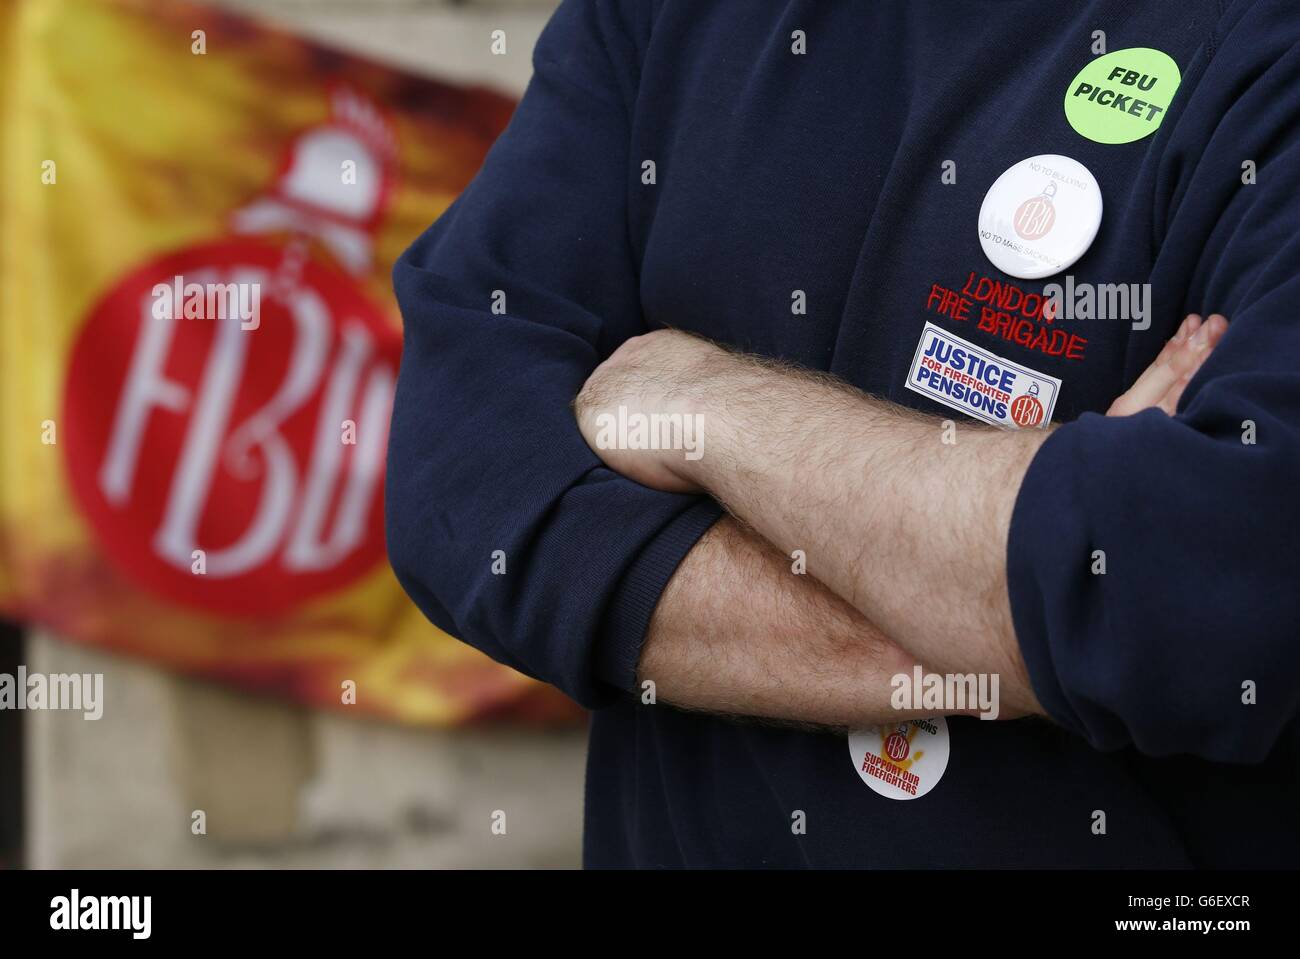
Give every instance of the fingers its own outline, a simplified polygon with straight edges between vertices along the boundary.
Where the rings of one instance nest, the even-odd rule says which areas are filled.
[[[1185,387],[1226,332],[1227,320],[1218,313],[1203,321],[1199,314],[1189,314],[1155,360],[1142,374],[1130,389],[1118,398],[1108,411],[1108,415],[1129,415],[1154,406],[1170,412],[1175,409]]]
[[[1202,317],[1198,314],[1189,314],[1180,325],[1174,336],[1167,341],[1152,366],[1159,366],[1168,361],[1187,340],[1196,333],[1202,322]],[[1143,375],[1151,372],[1151,366]]]
[[[1190,314],[1182,323],[1172,338],[1168,340],[1154,362],[1143,372],[1135,383],[1115,404],[1121,408],[1115,415],[1127,415],[1157,404],[1182,374],[1182,369],[1175,370],[1171,365],[1171,361],[1182,353],[1189,340],[1193,339],[1201,327],[1203,319],[1197,314]]]
[[[1186,387],[1221,340],[1228,327],[1227,318],[1215,313],[1205,321],[1196,332],[1169,360],[1167,365],[1177,372],[1177,376],[1156,405],[1172,417],[1175,413],[1180,399]]]
[[[1179,377],[1175,383],[1161,400],[1155,405],[1169,416],[1174,416],[1183,391],[1195,373],[1189,372]]]
[[[1145,369],[1134,384],[1118,398],[1107,411],[1107,415],[1130,415],[1148,407],[1156,405],[1173,385],[1181,374],[1170,368],[1170,361],[1199,330],[1202,318],[1195,313],[1185,318],[1173,337],[1168,340],[1153,363]]]

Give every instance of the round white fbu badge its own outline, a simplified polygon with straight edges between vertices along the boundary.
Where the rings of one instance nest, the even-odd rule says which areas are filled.
[[[854,766],[862,780],[875,792],[890,799],[907,800],[918,798],[929,792],[942,778],[949,760],[950,744],[948,726],[944,717],[906,720],[891,724],[866,728],[850,732],[848,742]]]
[[[1006,274],[1023,279],[1039,279],[1059,273],[1075,263],[1089,248],[1098,232],[1104,210],[1100,187],[1088,169],[1077,161],[1061,155],[1047,154],[1026,158],[1006,170],[988,190],[981,207],[978,226],[981,245],[989,260]]]

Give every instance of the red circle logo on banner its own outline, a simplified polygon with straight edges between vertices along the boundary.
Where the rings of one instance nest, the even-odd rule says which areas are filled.
[[[351,277],[307,257],[304,248],[239,239],[217,241],[163,256],[129,273],[104,296],[87,317],[70,356],[60,431],[73,490],[105,553],[129,578],[158,595],[217,614],[267,617],[348,586],[385,559],[381,487],[388,426],[400,350],[400,334]]]

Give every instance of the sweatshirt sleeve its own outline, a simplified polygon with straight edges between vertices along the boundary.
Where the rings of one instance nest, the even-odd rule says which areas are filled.
[[[1153,287],[1176,275],[1182,312],[1223,312],[1231,320],[1227,335],[1187,390],[1175,418],[1152,410],[1122,419],[1089,414],[1056,430],[1041,448],[1024,479],[1014,511],[1008,546],[1008,584],[1016,630],[1035,691],[1048,714],[1101,749],[1134,745],[1150,755],[1189,754],[1226,762],[1261,762],[1296,716],[1300,695],[1300,258],[1300,51],[1296,14],[1283,2],[1237,3],[1238,16],[1226,18],[1222,37],[1166,147],[1172,197]],[[1256,165],[1256,183],[1242,182],[1246,160]]]
[[[509,666],[557,686],[583,705],[596,707],[634,684],[641,642],[658,597],[680,561],[722,510],[711,499],[652,491],[606,469],[583,441],[570,405],[594,367],[626,338],[645,332],[627,223],[627,193],[639,184],[629,152],[629,112],[637,92],[638,39],[650,30],[646,11],[605,0],[566,0],[548,24],[534,52],[534,79],[476,179],[438,221],[401,256],[394,269],[394,284],[404,320],[404,347],[391,427],[386,478],[386,520],[390,561],[402,586],[433,623]]]

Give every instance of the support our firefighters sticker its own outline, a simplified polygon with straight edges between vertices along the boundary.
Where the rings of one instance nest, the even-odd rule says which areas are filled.
[[[889,799],[908,800],[923,796],[936,786],[944,774],[949,760],[950,742],[946,718],[935,718],[908,720],[849,732],[848,741],[851,757],[858,775],[873,791]]]

